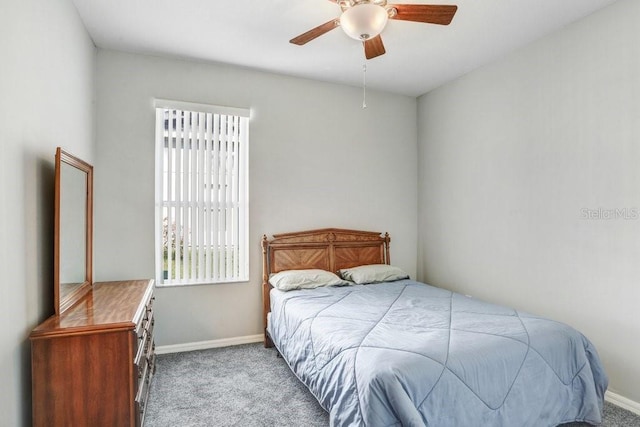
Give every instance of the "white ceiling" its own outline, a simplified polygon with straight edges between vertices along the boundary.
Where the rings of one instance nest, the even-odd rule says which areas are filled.
[[[303,46],[289,44],[290,39],[339,15],[340,6],[326,0],[72,0],[97,47],[131,52],[232,64],[276,73],[358,86],[362,85],[362,67],[365,62],[362,45],[337,28]],[[367,87],[412,96],[417,96],[500,57],[517,48],[567,25],[617,0],[405,0],[404,3],[457,4],[458,10],[451,24],[445,26],[390,20],[382,35],[387,53],[367,62]]]

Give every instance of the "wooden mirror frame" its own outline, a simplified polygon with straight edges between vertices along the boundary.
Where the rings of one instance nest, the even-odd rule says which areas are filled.
[[[54,306],[55,314],[59,315],[74,304],[90,291],[92,287],[93,219],[93,166],[82,160],[57,147],[55,161],[54,236]],[[61,295],[61,250],[60,246],[61,230],[61,190],[61,171],[63,163],[75,168],[86,174],[86,195],[85,222],[85,269],[84,280],[78,287],[67,294]]]

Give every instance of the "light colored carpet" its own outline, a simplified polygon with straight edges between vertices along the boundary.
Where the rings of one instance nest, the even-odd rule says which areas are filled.
[[[181,353],[159,355],[157,361],[157,371],[152,383],[145,421],[146,427],[211,427],[239,426],[328,427],[329,417],[306,387],[296,378],[282,359],[277,357],[275,349],[264,349],[260,343]],[[604,412],[603,427],[640,427],[640,416],[607,403]],[[589,424],[571,423],[561,427],[587,426]]]

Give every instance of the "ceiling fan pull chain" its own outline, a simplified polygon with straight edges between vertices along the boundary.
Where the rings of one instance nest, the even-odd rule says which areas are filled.
[[[366,64],[363,64],[363,98],[362,109],[366,109],[367,108],[366,101]]]

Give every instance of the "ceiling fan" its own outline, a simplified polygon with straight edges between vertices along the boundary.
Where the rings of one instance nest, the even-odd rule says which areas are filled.
[[[380,34],[389,19],[409,21],[443,25],[448,25],[452,20],[457,10],[457,6],[453,5],[396,4],[387,4],[387,0],[329,0],[341,6],[342,12],[339,18],[333,19],[306,32],[290,40],[293,44],[302,45],[330,31],[338,26],[342,27],[346,34],[355,39],[363,42],[366,58],[371,59],[386,53]]]

